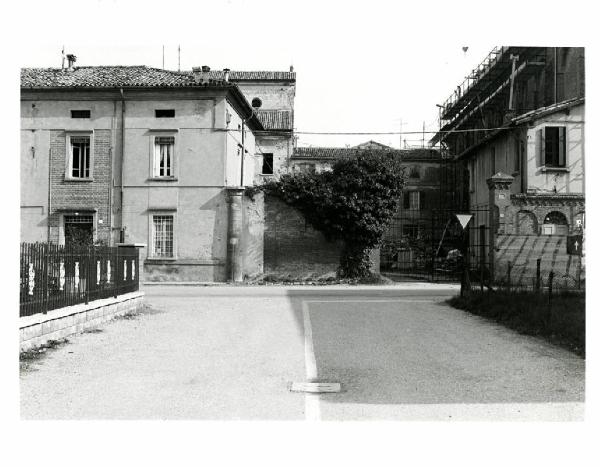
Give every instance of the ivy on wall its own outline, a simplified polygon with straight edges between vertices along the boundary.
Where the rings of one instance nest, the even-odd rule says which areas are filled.
[[[397,205],[401,197],[405,176],[398,157],[392,153],[371,152],[366,150],[350,156],[338,159],[332,164],[332,170],[318,173],[306,173],[284,174],[277,180],[268,181],[261,185],[247,188],[246,193],[251,199],[259,192],[278,197],[282,201],[300,211],[311,226],[323,233],[329,241],[342,240],[344,245],[337,274],[342,278],[362,278],[370,275],[371,262],[368,253],[380,244],[384,233],[397,209]]]

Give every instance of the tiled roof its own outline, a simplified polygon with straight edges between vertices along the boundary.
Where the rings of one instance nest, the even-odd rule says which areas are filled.
[[[83,87],[177,87],[202,86],[195,81],[194,72],[188,71],[179,72],[142,66],[83,66],[69,71],[58,68],[21,68],[21,87],[28,88]],[[230,81],[257,80],[274,80],[295,79],[295,72],[274,72],[232,71],[230,75]],[[224,75],[223,71],[211,71],[208,78],[213,82],[223,83]]]
[[[71,71],[64,70],[57,68],[25,68],[21,70],[21,86],[34,88],[45,87],[169,87],[192,86],[197,85],[191,72],[186,73],[152,68],[145,66],[91,66],[89,67],[76,67]]]
[[[441,159],[440,153],[437,150],[427,149],[372,149],[343,148],[339,147],[299,147],[295,149],[292,159],[328,160],[346,156],[350,156],[365,152],[378,153],[384,154],[390,152],[402,157],[403,160],[431,160],[436,161]]]
[[[293,126],[292,116],[292,112],[288,110],[259,110],[257,113],[257,117],[262,124],[265,130],[292,130]]]
[[[230,73],[230,80],[235,81],[259,81],[296,81],[296,72],[274,71],[238,71],[232,70]],[[211,79],[216,79],[220,80],[224,78],[224,72],[220,70],[211,70],[209,75]]]

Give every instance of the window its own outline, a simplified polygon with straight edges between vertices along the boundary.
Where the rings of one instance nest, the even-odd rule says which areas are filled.
[[[262,102],[261,99],[256,97],[252,99],[252,103],[251,104],[253,108],[259,108],[262,106]]]
[[[173,258],[173,215],[152,215],[152,256],[159,258]]]
[[[173,109],[155,109],[155,117],[158,118],[174,118],[175,116],[175,110]]]
[[[411,238],[418,238],[419,236],[419,229],[418,225],[411,224],[407,224],[403,226],[403,235],[408,237]]]
[[[71,118],[90,118],[91,114],[90,110],[71,110]]]
[[[565,157],[566,147],[566,127],[550,126],[544,127],[544,136],[542,146],[544,166],[549,167],[565,167],[566,163]]]
[[[416,167],[411,167],[409,173],[409,178],[414,179],[420,179],[420,172],[418,168]]]
[[[415,210],[420,210],[420,197],[421,193],[417,191],[410,191],[404,193],[403,201],[403,205],[404,209]]]
[[[153,176],[157,178],[166,177],[174,177],[174,150],[175,138],[171,136],[156,136],[154,139],[154,153]]]
[[[298,166],[301,172],[308,173],[315,173],[316,171],[316,164],[312,163],[299,163]]]
[[[515,150],[513,163],[514,163],[513,169],[514,173],[516,173],[520,172],[521,168],[521,161],[523,156],[524,148],[523,140],[517,139],[515,141]]]
[[[263,158],[262,171],[261,173],[266,175],[270,175],[274,173],[273,168],[273,154],[271,153],[263,153]]]
[[[69,136],[69,163],[67,176],[70,178],[79,179],[83,179],[90,178],[91,174],[90,173],[91,160],[90,153],[90,136]]]

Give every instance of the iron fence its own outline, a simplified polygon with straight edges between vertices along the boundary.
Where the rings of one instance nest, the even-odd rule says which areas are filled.
[[[401,281],[459,282],[465,269],[469,269],[471,281],[478,282],[488,282],[490,275],[489,250],[489,227],[483,224],[487,211],[472,210],[467,212],[472,216],[469,222],[464,228],[456,215],[460,211],[444,209],[415,210],[403,209],[394,217],[381,245],[381,272],[393,279]]]
[[[119,295],[139,290],[139,256],[137,247],[75,246],[67,246],[44,243],[21,243],[20,258],[20,316],[27,316],[55,309]]]

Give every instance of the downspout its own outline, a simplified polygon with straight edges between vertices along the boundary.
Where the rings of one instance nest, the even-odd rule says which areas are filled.
[[[119,240],[123,242],[125,241],[124,236],[123,213],[123,208],[124,204],[123,200],[124,196],[124,182],[123,178],[124,172],[125,139],[125,100],[124,95],[123,88],[120,88],[121,102],[121,153],[120,176],[120,227],[121,227]]]
[[[557,102],[557,47],[554,47],[554,104],[558,103]]]
[[[242,119],[241,134],[241,170],[240,183],[240,187],[244,187],[244,170],[245,148],[245,121],[246,120]]]
[[[47,219],[47,243],[50,243],[50,226],[51,204],[51,179],[52,155],[52,151],[49,147],[48,172],[48,196]]]
[[[108,195],[108,221],[107,219],[109,236],[108,242],[111,247],[113,244],[113,217],[112,213],[113,207],[113,194],[114,182],[113,178],[114,162],[115,148],[116,144],[115,137],[115,124],[117,112],[117,103],[116,99],[113,103],[113,117],[111,125],[111,137],[110,160],[109,186]]]

